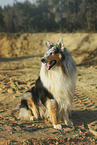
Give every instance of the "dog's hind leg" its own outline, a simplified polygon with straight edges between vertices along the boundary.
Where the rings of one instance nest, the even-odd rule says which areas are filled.
[[[28,100],[28,106],[31,110],[34,116],[32,116],[31,115],[30,120],[35,120],[39,119],[39,113],[37,107],[34,102],[33,100]]]
[[[57,104],[55,100],[53,99],[49,99],[46,101],[46,105],[50,119],[51,123],[52,123],[54,128],[57,129],[62,129],[62,126],[61,125],[57,123]]]
[[[21,118],[33,120],[38,119],[38,111],[36,106],[33,100],[32,95],[30,92],[26,92],[22,97],[21,102],[19,116]],[[32,112],[33,114],[35,116],[32,116]]]

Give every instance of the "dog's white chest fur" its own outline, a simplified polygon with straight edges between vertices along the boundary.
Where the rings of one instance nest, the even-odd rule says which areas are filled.
[[[56,66],[54,69],[49,71],[48,69],[47,71],[45,64],[42,64],[42,65],[40,73],[40,77],[43,84],[46,89],[50,91],[57,102],[59,104],[60,110],[70,108],[71,104],[71,101],[74,94],[74,85],[71,83],[73,83],[72,79],[68,77],[62,72],[61,68]]]

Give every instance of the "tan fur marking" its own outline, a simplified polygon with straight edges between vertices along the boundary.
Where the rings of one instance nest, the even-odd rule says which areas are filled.
[[[64,68],[64,67],[60,60],[61,60],[62,57],[61,54],[57,54],[55,55],[52,56],[54,57],[50,56],[48,58],[49,61],[54,60],[58,61],[57,62],[55,66],[53,67],[52,67],[50,71],[53,70],[53,69],[56,65],[58,68],[59,66],[62,71],[64,76],[65,75],[64,71],[65,73]],[[49,63],[48,61],[47,66]]]
[[[37,119],[39,118],[39,114],[36,106],[33,101],[34,100],[30,101],[28,99],[28,105],[30,109],[31,109],[33,114],[36,120]]]
[[[57,125],[58,124],[57,121],[57,103],[55,103],[54,107],[50,99],[48,99],[46,103],[47,104],[47,108],[49,113],[50,119],[53,125]]]
[[[55,60],[57,61],[56,65],[55,65],[50,69],[52,70],[55,66],[62,67],[63,68],[60,60],[61,60],[62,57],[61,54],[55,54],[57,55],[53,54],[52,56],[48,56],[47,58],[49,61],[47,64],[48,67],[50,61]]]

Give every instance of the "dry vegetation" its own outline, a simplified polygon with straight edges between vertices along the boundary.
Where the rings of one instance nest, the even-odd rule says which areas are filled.
[[[81,33],[74,33],[69,34],[59,33],[46,33],[24,34],[9,34],[1,33],[0,36],[0,115],[1,113],[0,122],[0,130],[1,128],[0,137],[0,144],[6,144],[10,145],[17,144],[17,145],[22,144],[65,144],[76,144],[80,145],[86,144],[93,145],[97,144],[97,34]],[[12,115],[12,111],[20,100],[22,95],[28,88],[32,86],[39,73],[41,65],[41,60],[40,62],[41,57],[45,51],[45,46],[46,40],[50,40],[51,42],[55,44],[59,38],[63,38],[64,44],[66,48],[70,51],[74,59],[77,66],[78,74],[76,93],[73,102],[72,114],[71,118],[74,123],[74,127],[66,127],[62,122],[63,128],[61,131],[53,129],[49,122],[44,122],[44,120],[40,121],[36,121],[32,122],[27,120],[20,120],[18,117],[18,112]]]

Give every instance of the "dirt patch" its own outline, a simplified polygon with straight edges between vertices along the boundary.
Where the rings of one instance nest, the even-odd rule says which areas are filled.
[[[26,145],[27,144],[57,144],[55,145],[62,144],[82,144],[80,145],[87,144],[93,145],[97,144],[97,69],[96,61],[96,47],[89,51],[84,50],[88,53],[87,59],[85,54],[84,59],[81,59],[81,63],[77,63],[78,76],[76,89],[75,96],[73,100],[73,107],[71,113],[71,119],[74,123],[74,127],[69,127],[65,126],[63,122],[60,122],[63,126],[62,130],[57,130],[53,129],[51,124],[45,120],[34,121],[24,120],[20,120],[18,117],[18,112],[12,113],[12,111],[18,103],[20,101],[21,97],[26,90],[33,86],[35,80],[38,76],[40,71],[41,63],[40,59],[45,50],[44,45],[43,49],[41,46],[45,43],[42,40],[41,45],[39,41],[37,45],[40,45],[40,50],[37,49],[37,47],[30,49],[36,54],[28,54],[28,49],[26,48],[24,52],[20,50],[21,53],[17,54],[18,57],[14,57],[16,54],[16,50],[11,53],[9,46],[5,53],[1,53],[2,57],[0,60],[0,130],[1,128],[0,137],[0,144],[6,144],[10,145],[17,144],[17,145],[22,144]],[[35,34],[36,40],[42,39],[44,37],[49,38],[53,37],[54,42],[56,37],[57,41],[60,36],[68,35],[69,39],[73,37],[73,34],[59,34],[42,34]],[[79,52],[84,51],[80,43],[80,47],[76,47],[73,51],[69,46],[69,49],[76,61],[84,55]],[[89,36],[86,41],[86,39],[81,42],[84,48],[83,41],[86,43],[90,38],[90,34],[84,34],[83,33],[84,37]],[[76,46],[78,45],[77,38],[79,34],[74,34],[75,39],[74,40]],[[93,35],[93,41],[91,41],[91,46],[95,46],[96,42],[93,45],[95,39]],[[10,38],[11,44],[14,38]],[[7,35],[2,38],[4,40]],[[21,37],[25,37],[20,35],[18,39]],[[6,52],[10,51],[10,55]],[[71,46],[68,41],[67,44]],[[9,56],[6,59],[5,56]],[[93,63],[90,63],[90,59],[91,61]],[[32,34],[34,38],[34,34]],[[82,34],[80,34],[80,38]]]

